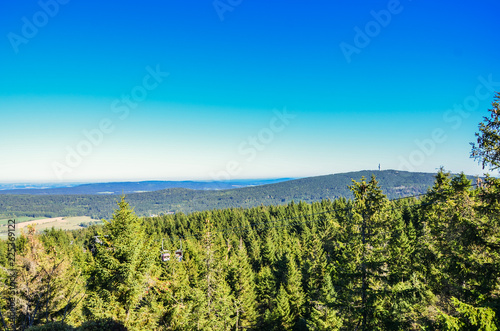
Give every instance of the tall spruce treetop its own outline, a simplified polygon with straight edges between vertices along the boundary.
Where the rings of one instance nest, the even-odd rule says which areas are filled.
[[[355,199],[355,205],[353,211],[353,216],[358,219],[357,222],[360,227],[361,253],[360,260],[356,261],[359,272],[352,275],[352,284],[360,290],[361,296],[360,310],[355,312],[355,319],[359,318],[359,322],[363,330],[375,330],[378,323],[379,315],[375,310],[376,302],[378,298],[376,293],[382,289],[387,277],[387,271],[385,270],[386,258],[385,254],[387,239],[386,229],[387,219],[384,214],[385,206],[388,202],[374,175],[368,183],[363,176],[360,182],[353,180],[353,184],[350,188],[354,195]],[[350,301],[355,300],[356,294]],[[353,325],[348,325],[349,328],[353,328]]]
[[[490,117],[484,117],[479,126],[479,133],[476,133],[477,141],[477,146],[475,143],[471,143],[472,146],[471,157],[478,161],[482,164],[483,170],[487,165],[492,170],[500,169],[500,92],[497,92],[492,103],[492,108],[489,109]]]
[[[151,247],[151,243],[146,240],[143,227],[140,221],[123,196],[111,221],[105,223],[103,234],[98,238],[104,243],[96,245],[95,263],[92,269],[89,285],[91,292],[90,298],[86,304],[87,314],[92,318],[109,317],[111,311],[112,317],[117,320],[123,321],[126,326],[135,328],[139,325],[147,326],[148,313],[144,311],[145,300],[154,275],[154,251]]]
[[[255,284],[254,274],[248,259],[248,254],[242,239],[240,239],[240,243],[235,255],[234,255],[231,267],[234,280],[235,304],[237,316],[237,320],[236,329],[245,329],[253,327],[257,321],[258,316],[257,307],[257,298]]]
[[[371,179],[367,184],[364,175],[359,183],[353,180],[353,185],[348,188],[353,192],[355,199],[357,209],[358,207],[359,212],[370,218],[378,212],[382,210],[387,201],[387,199],[379,185],[379,184],[374,175],[372,175]]]

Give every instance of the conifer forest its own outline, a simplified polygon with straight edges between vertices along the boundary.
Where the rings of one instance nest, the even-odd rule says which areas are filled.
[[[247,208],[239,207],[151,217],[138,217],[124,195],[119,199],[113,216],[102,225],[95,225],[75,231],[52,230],[41,233],[31,226],[15,238],[15,264],[9,266],[9,241],[0,241],[0,330],[35,330],[476,330],[491,331],[500,329],[500,179],[492,175],[473,181],[463,174],[451,175],[443,168],[436,173],[434,183],[426,193],[404,198],[387,199],[375,176],[354,179],[349,187],[354,197],[313,202],[293,201],[287,204]],[[472,144],[471,156],[494,171],[500,167],[499,108],[500,94],[496,95],[492,110],[479,126],[476,143]]]

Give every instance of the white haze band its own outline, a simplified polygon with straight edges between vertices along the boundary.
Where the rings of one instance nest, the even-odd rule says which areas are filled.
[[[285,108],[283,111],[273,110],[274,116],[270,119],[268,126],[262,129],[254,136],[250,136],[238,145],[238,154],[242,156],[246,156],[244,162],[249,163],[255,160],[259,152],[264,151],[268,145],[274,141],[276,134],[282,132],[298,115],[290,113]],[[218,181],[223,180],[231,180],[241,172],[242,168],[242,164],[238,161],[233,159],[228,161],[224,169],[217,172],[209,172],[211,178]]]
[[[109,118],[103,118],[95,129],[87,130],[82,130],[83,138],[73,147],[70,146],[66,147],[66,154],[63,162],[56,161],[52,163],[52,169],[57,178],[61,181],[65,175],[73,172],[75,168],[79,167],[83,162],[85,157],[89,156],[95,149],[103,143],[105,136],[111,134],[115,129],[115,121]],[[111,112],[118,114],[119,120],[123,121],[129,118],[130,110],[137,108],[138,104],[146,99],[149,93],[160,85],[169,74],[168,72],[162,72],[159,63],[154,69],[148,65],[145,69],[148,73],[143,77],[142,84],[134,86],[130,91],[130,93],[122,95],[120,99],[115,99],[111,104]]]

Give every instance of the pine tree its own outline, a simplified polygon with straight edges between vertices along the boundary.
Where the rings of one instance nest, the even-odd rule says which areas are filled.
[[[83,279],[80,272],[71,266],[70,258],[59,252],[57,247],[45,247],[36,233],[34,226],[29,226],[25,245],[16,260],[16,280],[17,286],[16,303],[18,320],[16,324],[21,328],[26,328],[50,322],[64,322],[78,303],[84,298]]]
[[[100,319],[110,317],[118,321],[122,321],[129,329],[154,328],[157,320],[156,313],[152,308],[153,299],[148,293],[148,288],[153,284],[158,272],[153,264],[158,252],[152,248],[152,243],[146,239],[143,226],[123,196],[111,221],[107,222],[99,239],[103,244],[96,244],[96,252],[89,282],[90,294],[85,306],[85,313],[89,319]]]
[[[285,288],[282,283],[280,287],[276,300],[276,307],[274,311],[275,321],[280,325],[282,329],[287,330],[291,330],[294,325],[295,319],[291,310],[289,297]]]
[[[258,295],[259,309],[261,316],[267,316],[263,324],[267,325],[272,323],[272,316],[271,312],[273,311],[274,307],[275,300],[277,295],[276,284],[276,280],[269,266],[264,266],[257,275],[257,291]]]
[[[498,220],[482,214],[485,210],[481,202],[482,194],[480,189],[478,194],[471,189],[471,181],[462,174],[452,178],[441,170],[437,176],[436,183],[426,199],[430,205],[426,210],[425,217],[429,224],[429,235],[427,239],[429,258],[432,262],[431,272],[429,277],[434,293],[439,294],[440,302],[441,322],[451,327],[455,324],[471,330],[477,329],[474,321],[484,313],[494,317],[498,311],[499,278],[500,274],[498,270],[498,246],[486,244],[487,233],[492,234],[493,241],[498,240]],[[438,323],[435,317],[433,322]]]
[[[224,271],[224,267],[221,262],[221,256],[216,247],[214,249],[214,242],[212,226],[211,222],[207,219],[204,238],[205,250],[205,257],[202,275],[199,288],[204,297],[199,298],[197,307],[198,329],[211,330],[229,330],[235,326],[236,322],[236,310],[234,304],[234,298],[231,293],[231,289],[226,280],[227,276]]]
[[[190,261],[186,253],[182,264],[172,260],[168,263],[164,263],[162,277],[156,283],[152,290],[156,292],[160,301],[164,304],[164,315],[161,324],[166,325],[172,330],[185,330],[191,328],[198,323],[195,311],[198,299],[204,295],[198,291],[190,281],[190,276],[188,272],[190,265]]]
[[[327,331],[339,330],[342,326],[342,319],[335,308],[337,300],[337,294],[335,290],[329,273],[325,273],[323,283],[321,287],[320,296],[314,301],[312,301],[313,305],[309,319],[307,322],[308,328],[312,330]]]
[[[246,249],[242,240],[240,238],[240,243],[235,256],[235,260],[232,266],[232,273],[234,278],[235,294],[235,303],[237,316],[236,325],[236,329],[245,329],[255,325],[258,317],[257,310],[257,297],[255,287],[255,283],[253,271],[249,263]]]
[[[479,126],[479,133],[476,133],[477,141],[477,145],[471,142],[472,148],[471,157],[478,161],[482,164],[483,170],[487,165],[493,170],[500,168],[500,92],[497,92],[492,103],[492,109],[489,109],[490,115],[489,117],[484,117],[482,122]]]
[[[322,246],[322,240],[320,240],[318,236],[314,236],[309,242],[305,251],[305,268],[306,272],[305,277],[307,281],[307,289],[308,295],[310,300],[317,300],[320,294],[321,286],[322,286],[327,264],[326,254],[325,253]]]
[[[415,232],[411,221],[406,226],[402,217],[396,214],[393,214],[395,218],[392,228],[392,233],[388,243],[388,285],[381,300],[382,308],[381,314],[382,318],[382,324],[387,329],[414,329],[412,325],[423,313],[429,302],[427,290],[424,276],[419,270],[418,264],[414,258],[416,244]]]
[[[302,275],[297,265],[293,256],[290,256],[288,260],[287,267],[286,287],[285,287],[289,301],[290,313],[294,321],[297,322],[304,314],[305,294],[302,287]]]
[[[361,242],[361,260],[359,266],[359,273],[352,275],[354,279],[352,290],[354,294],[358,289],[361,296],[359,323],[364,330],[373,329],[380,327],[380,321],[379,314],[380,306],[379,293],[382,293],[386,288],[386,276],[388,271],[386,261],[386,247],[388,239],[387,229],[388,217],[384,211],[387,204],[387,200],[373,174],[371,180],[367,183],[364,176],[359,183],[353,180],[353,185],[349,187],[353,193],[355,198],[353,212],[353,219],[355,224],[359,226],[359,234]],[[361,288],[355,288],[360,285]]]
[[[276,236],[276,231],[273,227],[271,230],[267,231],[267,235],[266,233],[265,238],[264,246],[262,252],[263,256],[263,260],[267,265],[271,265],[275,263],[278,259],[278,254],[276,245],[277,245],[276,241],[277,235]]]
[[[391,284],[395,284],[399,282],[404,282],[408,280],[412,272],[411,255],[413,254],[414,248],[411,244],[406,232],[406,228],[402,218],[398,217],[395,221],[392,229],[392,233],[388,243],[389,253],[389,281]]]

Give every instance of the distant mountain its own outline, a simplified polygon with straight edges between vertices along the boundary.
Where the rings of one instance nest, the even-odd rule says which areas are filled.
[[[277,205],[286,204],[292,201],[302,201],[309,202],[342,197],[351,198],[352,194],[348,188],[352,183],[351,179],[360,180],[363,175],[368,179],[374,174],[379,182],[385,194],[391,199],[424,193],[433,185],[435,173],[419,173],[390,170],[383,171],[363,171],[305,178],[252,187],[220,190],[195,190],[183,188],[174,188],[151,192],[126,194],[126,198],[139,216],[157,215],[172,212],[188,212],[227,208],[252,207],[262,205]],[[116,203],[119,197],[115,195],[11,195],[5,194],[0,196],[0,217],[22,216],[41,217],[80,216],[90,216],[97,219],[110,218],[116,207]]]
[[[224,181],[151,181],[129,182],[91,183],[87,184],[73,185],[70,187],[53,187],[52,184],[35,184],[21,184],[0,186],[0,194],[18,194],[41,195],[69,195],[106,194],[113,195],[139,193],[157,191],[172,188],[183,188],[197,190],[214,190],[231,189],[269,184],[292,180],[292,178],[282,178],[278,179],[250,180]]]
[[[0,183],[0,192],[8,190],[12,191],[19,190],[39,190],[56,188],[61,187],[71,187],[82,184],[80,183]]]

